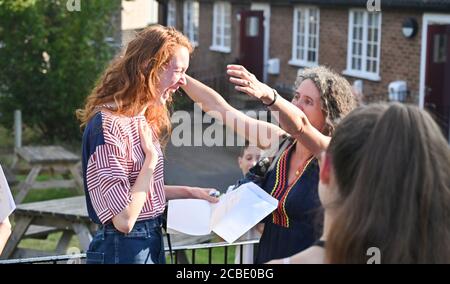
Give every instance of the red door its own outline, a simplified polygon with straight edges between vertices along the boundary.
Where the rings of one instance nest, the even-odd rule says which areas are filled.
[[[264,36],[263,19],[264,21],[263,11],[241,11],[240,14],[241,19],[240,26],[240,50],[239,63],[245,67],[261,81],[263,80],[263,74],[264,60],[263,56],[264,46]]]
[[[450,119],[450,25],[428,25],[427,46],[426,74],[425,83],[425,107],[431,112],[438,123],[441,127],[444,134],[447,139],[450,139],[449,135]]]

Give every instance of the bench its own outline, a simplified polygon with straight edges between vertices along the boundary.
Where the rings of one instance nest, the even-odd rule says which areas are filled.
[[[28,146],[15,149],[16,160],[23,159],[28,163],[31,168],[25,180],[18,184],[18,192],[15,197],[16,204],[21,203],[31,189],[58,188],[74,188],[79,194],[83,194],[83,183],[81,175],[80,162],[80,158],[76,155],[59,146]],[[71,174],[72,178],[68,177],[68,175],[63,175],[63,179],[51,179],[47,181],[38,182],[36,179],[43,168],[51,168],[61,170]]]

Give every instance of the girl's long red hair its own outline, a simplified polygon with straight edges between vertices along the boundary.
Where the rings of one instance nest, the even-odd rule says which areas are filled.
[[[118,106],[114,113],[127,116],[132,116],[142,111],[144,107],[148,106],[144,116],[157,134],[162,145],[166,144],[170,135],[171,125],[167,107],[156,103],[160,95],[156,92],[160,81],[159,74],[171,59],[177,47],[184,46],[192,53],[193,49],[192,45],[184,35],[173,28],[159,25],[153,25],[139,32],[136,36],[128,45],[124,54],[114,60],[106,70],[91,93],[87,98],[84,108],[76,111],[77,118],[81,121],[81,127],[84,127],[97,111],[96,107],[113,102]]]

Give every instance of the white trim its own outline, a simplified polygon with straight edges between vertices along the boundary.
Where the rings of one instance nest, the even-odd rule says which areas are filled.
[[[295,66],[306,67],[317,66],[319,62],[319,53],[320,31],[320,8],[316,6],[295,5],[293,12],[293,29],[292,40],[291,59],[288,64]],[[317,28],[316,32],[317,46],[314,48],[316,52],[315,61],[308,61],[309,41],[310,35],[308,18],[309,18],[311,9],[315,9],[317,12]],[[304,59],[296,58],[296,50],[298,46],[297,39],[298,29],[297,31],[298,23],[298,13],[299,9],[305,16],[304,38],[303,55]]]
[[[211,46],[208,48],[212,51],[215,51],[225,53],[229,53],[231,52],[231,48],[227,48],[222,46],[216,46],[218,45],[214,46],[215,45]]]
[[[318,66],[318,63],[316,61],[315,63],[311,62],[304,61],[292,59],[288,61],[288,64],[292,66],[299,67],[313,67]]]
[[[381,42],[382,14],[378,13],[379,16],[378,21],[378,30],[377,53],[376,72],[367,72],[367,61],[368,27],[368,19],[369,11],[362,9],[349,9],[348,33],[347,48],[347,63],[346,70],[343,71],[343,74],[346,75],[369,80],[376,81],[380,81],[381,79],[380,75],[381,49]],[[361,70],[352,69],[353,41],[354,13],[363,12],[363,17],[362,21],[363,27],[362,43],[361,60]]]
[[[158,23],[158,11],[159,11],[158,7],[159,3],[155,0],[151,0],[149,4],[150,6],[150,17],[147,24],[149,25],[153,24]]]
[[[264,21],[263,25],[264,29],[264,54],[263,75],[263,81],[267,83],[268,75],[268,63],[269,57],[270,35],[270,24],[271,12],[271,8],[269,3],[252,3],[251,6],[251,10],[263,11],[264,15]]]
[[[199,2],[194,0],[188,0],[183,2],[183,30],[184,34],[188,37],[193,46],[196,47],[199,45],[199,29],[197,29],[197,40],[195,40],[194,27],[195,23],[199,28]],[[190,22],[189,24],[187,20],[188,18],[188,12],[189,12],[188,8],[190,8],[191,12]],[[195,11],[195,6],[197,6],[197,11]]]
[[[427,53],[426,55],[427,47],[428,25],[436,23],[443,24],[450,24],[450,14],[440,14],[424,13],[422,21],[422,29],[421,52],[420,75],[419,103],[419,107],[423,109],[424,107],[425,93],[426,61]]]
[[[212,41],[212,45],[210,46],[210,50],[222,52],[231,52],[231,40],[232,34],[231,36],[232,16],[232,7],[230,2],[218,1],[219,2],[214,2],[213,9]],[[229,7],[229,34],[225,34],[225,9]],[[219,43],[215,43],[216,35],[216,31],[218,24],[220,29],[219,39]],[[229,46],[225,45],[225,39],[229,37]]]
[[[342,70],[342,74],[358,78],[365,79],[378,82],[379,81],[381,81],[381,77],[377,74],[365,72],[358,71],[356,70],[349,70],[347,69],[343,71]]]

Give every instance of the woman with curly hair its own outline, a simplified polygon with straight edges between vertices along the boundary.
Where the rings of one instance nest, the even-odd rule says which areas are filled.
[[[100,226],[87,251],[87,263],[164,263],[165,259],[161,225],[161,216],[165,210],[166,199],[185,198],[198,198],[216,202],[217,198],[208,196],[211,189],[198,188],[183,186],[164,186],[163,163],[163,153],[161,149],[165,144],[170,133],[170,123],[166,103],[171,100],[171,95],[181,86],[186,84],[185,72],[189,65],[189,56],[193,49],[187,38],[173,28],[155,25],[142,30],[128,45],[124,54],[109,66],[93,91],[87,99],[84,109],[77,110],[77,116],[85,128],[82,143],[82,154],[83,174],[88,212],[91,219]]]
[[[228,65],[229,80],[236,85],[236,89],[260,100],[271,110],[278,113],[281,128],[273,124],[254,119],[233,108],[215,91],[187,75],[187,85],[182,87],[190,97],[206,111],[211,111],[210,115],[222,121],[252,144],[262,148],[277,146],[281,136],[290,136],[289,145],[274,162],[274,167],[266,175],[262,185],[263,189],[279,201],[278,208],[264,220],[264,225],[256,259],[257,264],[273,259],[290,256],[311,246],[321,233],[316,225],[317,213],[321,207],[318,196],[319,166],[316,157],[327,148],[336,123],[357,105],[349,83],[342,77],[324,67],[316,67],[304,70],[298,77],[295,83],[295,94],[292,102],[285,101],[275,90],[260,82],[241,65]]]

